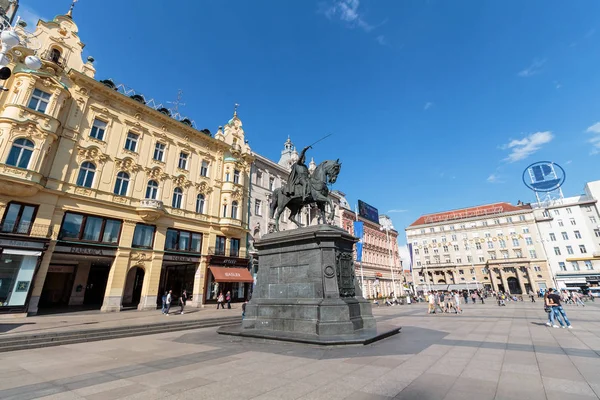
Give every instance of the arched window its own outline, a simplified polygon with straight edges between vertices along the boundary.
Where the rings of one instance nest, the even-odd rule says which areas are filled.
[[[155,200],[157,197],[158,188],[158,184],[155,180],[152,180],[148,181],[145,198],[147,199],[151,199]]]
[[[201,214],[204,213],[205,196],[203,194],[199,194],[197,195],[196,208],[196,212]]]
[[[61,53],[59,49],[54,48],[52,49],[51,50],[49,56],[50,60],[56,63],[57,63],[60,61]]]
[[[233,201],[232,203],[231,212],[231,218],[233,219],[237,219],[238,207],[238,203],[237,201]]]
[[[181,208],[183,192],[181,188],[175,188],[173,193],[172,206],[174,208]]]
[[[17,167],[26,169],[28,167],[34,147],[34,143],[32,141],[22,138],[15,140],[12,146],[7,159],[6,164]]]
[[[126,196],[130,177],[128,173],[122,171],[117,174],[117,176],[114,189],[114,193],[121,196]]]
[[[91,188],[93,183],[96,167],[93,163],[89,162],[85,162],[81,164],[77,181],[77,185],[80,186]]]

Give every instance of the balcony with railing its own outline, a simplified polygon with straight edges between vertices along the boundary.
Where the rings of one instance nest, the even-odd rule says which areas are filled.
[[[159,200],[149,199],[142,199],[136,209],[139,216],[145,221],[150,222],[154,221],[159,218],[165,214],[164,206],[163,202]]]
[[[48,61],[62,68],[66,65],[65,61],[65,57],[61,55],[61,54],[58,50],[54,49],[50,49],[42,53],[41,57],[40,58],[45,61]]]
[[[52,236],[53,230],[51,225],[36,224],[27,222],[23,222],[17,223],[13,221],[0,221],[0,233],[10,235],[27,236],[41,238],[51,238]]]

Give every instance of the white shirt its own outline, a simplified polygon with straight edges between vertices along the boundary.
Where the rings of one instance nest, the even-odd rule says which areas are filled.
[[[166,300],[166,304],[170,304],[172,299],[172,297],[170,293],[167,296]]]

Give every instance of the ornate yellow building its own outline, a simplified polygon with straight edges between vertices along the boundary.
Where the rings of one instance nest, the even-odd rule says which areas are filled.
[[[164,290],[172,290],[175,299],[186,289],[189,305],[198,306],[214,299],[219,290],[231,290],[235,300],[246,298],[252,279],[247,270],[247,232],[249,173],[253,158],[237,114],[213,136],[208,130],[195,130],[190,120],[173,118],[166,108],[151,108],[140,95],[128,96],[110,80],[96,81],[93,59],[82,60],[83,45],[70,12],[47,22],[39,21],[34,34],[41,47],[38,52],[44,64],[39,71],[28,70],[22,60],[33,52],[19,45],[8,53],[12,75],[3,85],[8,89],[0,94],[0,250],[0,314],[34,314],[43,309],[74,306],[97,307],[105,311],[118,311],[127,306],[148,309],[156,308]]]

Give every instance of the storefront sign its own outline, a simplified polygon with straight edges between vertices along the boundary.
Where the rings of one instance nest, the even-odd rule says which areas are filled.
[[[43,249],[44,247],[44,243],[38,242],[33,242],[20,240],[16,240],[0,239],[0,246],[5,247],[11,247],[28,248]]]
[[[199,263],[200,261],[200,257],[196,257],[190,256],[181,255],[165,254],[163,258],[163,260],[168,261],[185,262],[190,263]]]
[[[102,248],[86,247],[61,246],[56,246],[55,252],[60,253],[67,253],[72,254],[92,256],[109,257],[113,257],[117,254],[115,250],[106,249]]]
[[[521,234],[513,234],[509,236],[496,236],[480,238],[463,239],[463,244],[473,243],[477,243],[496,242],[500,240],[509,241],[513,239],[525,239]],[[419,250],[424,247],[433,248],[440,248],[444,246],[453,246],[459,244],[458,240],[451,242],[441,242],[431,243],[423,245],[418,245]]]
[[[211,256],[209,262],[212,265],[234,266],[237,267],[247,267],[249,263],[249,259],[243,258],[228,257],[220,256]]]

